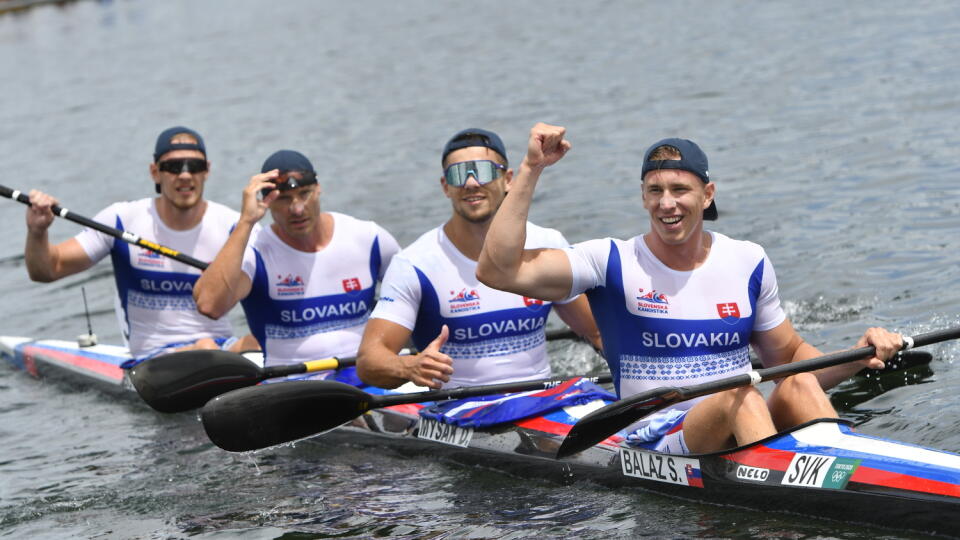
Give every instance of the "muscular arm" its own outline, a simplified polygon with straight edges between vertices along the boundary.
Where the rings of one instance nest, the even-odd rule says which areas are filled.
[[[559,317],[578,335],[589,341],[592,346],[598,351],[602,351],[602,340],[587,299],[583,294],[575,300],[566,304],[555,304],[554,307]]]
[[[453,372],[452,361],[449,356],[439,352],[439,348],[446,342],[448,329],[445,325],[439,337],[423,351],[415,355],[397,355],[398,351],[407,343],[411,334],[410,330],[394,322],[372,317],[367,323],[357,356],[357,374],[365,383],[383,388],[395,388],[409,381],[419,386],[440,388]]]
[[[28,234],[25,250],[25,260],[29,276],[33,281],[42,282],[52,282],[67,276],[75,274],[92,267],[94,263],[87,255],[77,240],[73,238],[56,245],[50,245],[46,230],[38,235]]]
[[[768,367],[817,357],[824,355],[820,350],[804,341],[787,320],[769,331],[753,333],[752,343],[764,366]],[[901,339],[899,334],[892,333],[880,328],[869,328],[857,343],[857,348],[873,344],[877,349],[877,356],[860,361],[846,363],[818,370],[814,372],[822,389],[828,390],[855,374],[865,367],[882,368],[884,362],[899,350]]]
[[[487,233],[477,267],[477,278],[490,287],[545,300],[559,300],[568,297],[572,286],[572,274],[569,262],[565,254],[556,249],[524,250],[527,218],[536,184],[543,169],[561,159],[571,146],[563,137],[565,132],[564,128],[538,123],[531,131],[527,154],[510,186],[509,194],[497,212]]]
[[[274,170],[267,173],[254,175],[244,190],[240,219],[222,249],[194,285],[193,296],[199,312],[213,319],[218,319],[249,294],[252,286],[251,280],[243,271],[241,266],[244,253],[254,227],[265,214],[271,202],[277,198],[279,191],[273,190],[262,200],[258,200],[258,194],[278,176],[278,171]]]
[[[241,266],[243,255],[255,223],[250,223],[241,219],[214,260],[195,282],[193,296],[199,312],[208,317],[218,319],[249,294],[252,284],[251,280],[242,270]]]
[[[58,202],[53,197],[38,191],[31,191],[30,196],[31,206],[27,207],[26,220],[28,230],[24,252],[27,271],[31,280],[39,282],[51,282],[90,268],[94,263],[76,239],[72,238],[56,245],[51,245],[49,241],[48,230],[54,219],[51,207]]]

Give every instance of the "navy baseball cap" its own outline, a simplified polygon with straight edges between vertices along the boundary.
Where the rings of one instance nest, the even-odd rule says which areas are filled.
[[[275,152],[266,159],[261,168],[261,173],[265,173],[272,170],[277,169],[282,174],[292,171],[299,171],[302,175],[302,179],[293,178],[289,176],[277,183],[277,187],[282,191],[293,189],[298,187],[317,183],[316,174],[312,165],[308,158],[301,153],[293,150],[287,150],[286,149]]]
[[[706,155],[697,144],[687,139],[675,138],[666,138],[655,143],[648,148],[644,155],[642,167],[642,177],[645,177],[648,172],[660,169],[668,169],[683,170],[694,174],[700,178],[705,184],[710,182],[708,162]],[[658,148],[663,146],[674,147],[680,155],[680,159],[650,160],[650,155]],[[716,220],[719,214],[714,200],[704,212],[703,219],[708,220]]]
[[[476,128],[468,128],[457,133],[447,142],[443,149],[441,160],[441,164],[443,164],[447,156],[454,151],[464,148],[471,147],[486,147],[498,153],[503,159],[506,164],[507,160],[507,154],[503,143],[500,137],[496,134],[487,130]]]
[[[178,150],[196,150],[202,152],[206,158],[205,144],[202,137],[195,131],[189,128],[182,126],[175,126],[165,130],[158,136],[155,147],[154,158],[154,162],[158,162],[163,155],[171,151]],[[181,134],[185,134],[189,135],[195,139],[197,143],[171,143],[175,136]]]

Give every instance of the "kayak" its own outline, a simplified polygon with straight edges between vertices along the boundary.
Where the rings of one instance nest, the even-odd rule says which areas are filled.
[[[414,448],[444,449],[451,457],[489,465],[497,469],[528,476],[535,469],[537,476],[578,477],[621,488],[639,488],[688,500],[862,523],[931,534],[956,535],[960,528],[960,455],[857,433],[849,422],[837,419],[822,419],[802,425],[749,445],[718,453],[684,456],[656,453],[625,446],[619,434],[561,461],[554,458],[565,435],[578,420],[608,402],[599,400],[500,425],[475,430],[421,417],[424,404],[407,404],[373,410],[322,436],[329,440],[365,441]],[[12,366],[38,377],[77,380],[114,394],[138,397],[126,371],[120,366],[130,358],[127,348],[109,345],[82,347],[71,341],[0,337],[0,355]]]

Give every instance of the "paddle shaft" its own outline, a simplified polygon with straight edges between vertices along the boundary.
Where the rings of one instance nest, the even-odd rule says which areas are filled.
[[[404,394],[371,395],[367,410],[397,405],[441,401],[498,394],[503,394],[552,388],[564,383],[571,379],[539,379],[541,380],[523,381],[487,385],[462,387]],[[591,377],[581,377],[585,380],[599,384],[612,383],[612,375],[602,375]]]
[[[262,371],[261,380],[298,374],[303,373],[311,373],[319,371],[336,370],[342,369],[356,365],[356,357],[342,358],[332,357],[323,359],[310,361],[294,364],[265,366]]]
[[[146,249],[188,265],[202,270],[206,269],[209,264],[169,248],[144,239],[133,233],[110,227],[73,212],[54,204],[51,209],[55,215],[93,229],[126,242]],[[0,196],[9,198],[30,206],[31,204],[28,196],[18,190],[14,190],[0,184]]]

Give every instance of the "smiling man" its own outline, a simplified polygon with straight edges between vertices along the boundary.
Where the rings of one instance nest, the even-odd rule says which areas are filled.
[[[550,377],[551,369],[546,353],[545,324],[553,303],[491,289],[475,279],[475,267],[488,227],[512,187],[513,171],[508,168],[506,151],[500,137],[491,131],[473,128],[456,133],[444,146],[441,156],[443,174],[439,185],[452,206],[452,216],[441,226],[427,232],[396,256],[384,279],[379,302],[364,333],[357,364],[358,375],[370,385],[392,388],[408,381],[433,388],[488,384]],[[556,304],[559,316],[576,332],[599,347],[599,335],[585,299],[581,297]],[[566,247],[568,243],[558,231],[524,223],[529,247]],[[420,354],[400,356],[396,354],[411,337]]]
[[[192,289],[200,271],[194,268],[90,229],[57,245],[50,245],[47,232],[54,218],[50,208],[58,201],[45,193],[32,190],[27,215],[28,233],[24,257],[29,275],[34,281],[49,282],[86,270],[109,254],[112,258],[118,296],[117,301],[118,316],[131,353],[140,360],[165,352],[198,348],[217,348],[227,342],[232,333],[229,322],[213,320],[198,313],[192,297]],[[201,260],[212,260],[225,241],[240,214],[222,205],[203,199],[203,191],[210,167],[203,138],[193,129],[177,126],[163,131],[157,138],[153,161],[149,168],[158,197],[113,204],[96,215],[94,220],[141,236]]]
[[[649,217],[650,232],[625,240],[605,238],[579,243],[566,250],[524,248],[525,221],[541,171],[560,160],[571,147],[563,127],[538,124],[531,130],[527,154],[521,165],[511,194],[490,226],[477,269],[479,280],[498,289],[557,301],[586,292],[603,336],[605,354],[620,398],[657,388],[692,385],[751,371],[749,349],[751,345],[766,367],[820,356],[820,352],[797,334],[781,308],[775,274],[762,246],[704,230],[704,220],[716,220],[715,185],[710,179],[706,154],[691,140],[672,138],[656,142],[644,153],[641,169],[642,204]],[[837,416],[824,391],[863,368],[862,363],[850,363],[783,379],[767,400],[754,386],[730,390],[680,403],[642,419],[629,438],[633,443],[654,450],[677,453],[710,452],[753,442],[808,420]],[[877,357],[864,362],[876,369],[900,348],[901,336],[873,327],[860,338],[857,346],[876,345]]]
[[[363,221],[340,213],[320,211],[321,188],[311,162],[301,153],[291,150],[280,150],[268,157],[259,174],[253,176],[244,190],[240,220],[220,253],[197,283],[194,294],[199,311],[217,319],[241,300],[252,333],[262,346],[268,365],[296,363],[333,356],[348,357],[356,354],[365,323],[374,304],[375,287],[399,246],[392,235],[372,221]],[[274,221],[270,227],[256,226],[269,209]]]

